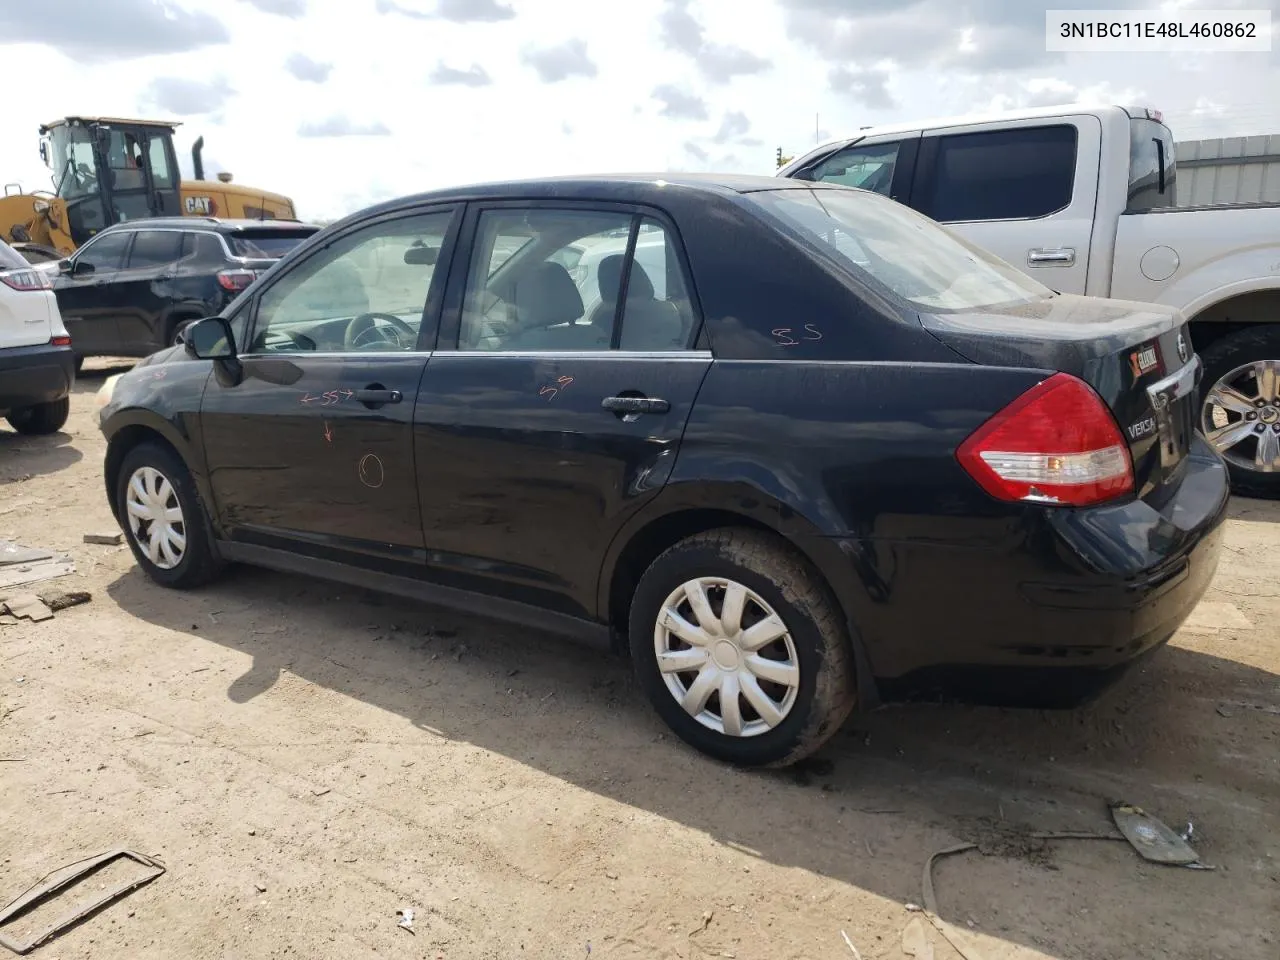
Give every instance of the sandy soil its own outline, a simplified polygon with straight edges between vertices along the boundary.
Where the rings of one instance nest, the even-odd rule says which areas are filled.
[[[45,622],[0,626],[0,903],[58,866],[121,845],[161,858],[167,874],[36,952],[38,958],[582,958],[849,958],[842,929],[865,958],[899,958],[927,856],[958,841],[978,840],[980,849],[940,862],[934,873],[941,915],[975,938],[971,957],[1274,959],[1280,955],[1280,557],[1280,503],[1235,502],[1225,556],[1207,601],[1169,647],[1087,710],[1035,714],[949,706],[905,706],[854,719],[818,760],[792,773],[740,773],[702,758],[671,738],[633,689],[625,666],[556,639],[296,577],[243,570],[199,594],[167,593],[142,577],[125,548],[82,544],[84,533],[113,528],[99,476],[103,444],[90,415],[103,364],[89,364],[65,434],[30,440],[0,428],[0,537],[71,552],[79,571],[56,586],[90,591],[94,598]],[[1135,802],[1179,830],[1194,822],[1193,840],[1212,873],[1146,864],[1124,843],[1034,840],[1030,832],[1108,829],[1107,800]],[[414,933],[397,928],[397,909],[415,909]],[[932,933],[937,960],[961,956]]]

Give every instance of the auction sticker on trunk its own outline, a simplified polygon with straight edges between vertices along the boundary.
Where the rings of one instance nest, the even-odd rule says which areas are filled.
[[[1156,342],[1153,341],[1142,345],[1130,353],[1129,361],[1133,376],[1135,380],[1161,367],[1160,355]]]

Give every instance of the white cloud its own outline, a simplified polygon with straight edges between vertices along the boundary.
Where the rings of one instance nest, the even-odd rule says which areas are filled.
[[[840,136],[868,124],[928,118],[986,108],[1091,98],[1146,103],[1163,110],[1177,138],[1280,132],[1278,55],[1045,55],[1043,9],[1103,5],[1096,0],[758,0],[635,0],[622,4],[550,0],[58,0],[55,18],[48,0],[0,0],[0,42],[8,75],[41,78],[23,96],[6,101],[5,137],[0,139],[0,177],[37,189],[50,186],[37,152],[37,126],[63,114],[138,115],[185,121],[176,134],[180,156],[203,134],[207,168],[233,171],[236,181],[294,196],[303,217],[332,218],[375,200],[473,181],[605,170],[732,169],[771,174],[775,148],[799,154],[827,131]],[[1205,8],[1271,6],[1254,0],[1199,0]]]

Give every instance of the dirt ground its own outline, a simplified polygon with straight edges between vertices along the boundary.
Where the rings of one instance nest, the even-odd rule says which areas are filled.
[[[66,433],[32,440],[0,428],[0,537],[71,553],[78,572],[50,585],[91,591],[93,599],[42,622],[0,626],[0,903],[57,867],[121,845],[160,858],[168,873],[34,953],[42,958],[584,958],[851,958],[842,930],[864,958],[899,958],[928,855],[963,840],[981,847],[939,863],[934,872],[940,914],[971,937],[969,960],[1045,957],[1273,960],[1280,955],[1280,503],[1235,501],[1221,568],[1204,604],[1168,647],[1088,709],[1045,714],[935,705],[899,707],[854,719],[813,764],[788,773],[739,772],[703,758],[670,737],[631,684],[625,665],[550,637],[296,577],[245,569],[195,595],[166,592],[143,578],[126,548],[83,544],[85,532],[114,529],[99,476],[103,444],[91,415],[104,364],[91,364],[78,385]],[[1124,842],[1034,840],[1032,832],[1109,829],[1108,800],[1134,802],[1191,838],[1211,872],[1147,864]],[[414,908],[413,933],[397,927],[397,909]],[[936,960],[961,956],[933,932]],[[75,903],[64,899],[35,919],[51,920]]]

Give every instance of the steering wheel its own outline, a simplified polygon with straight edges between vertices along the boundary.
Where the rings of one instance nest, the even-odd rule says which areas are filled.
[[[367,312],[354,317],[349,321],[344,334],[344,347],[349,350],[358,349],[375,341],[361,342],[361,338],[373,331],[378,330],[376,320],[384,320],[390,323],[398,330],[408,335],[413,343],[417,338],[417,334],[410,326],[397,316],[379,312]],[[379,330],[379,339],[389,344],[393,343],[399,348],[404,349],[404,342],[384,336]]]

